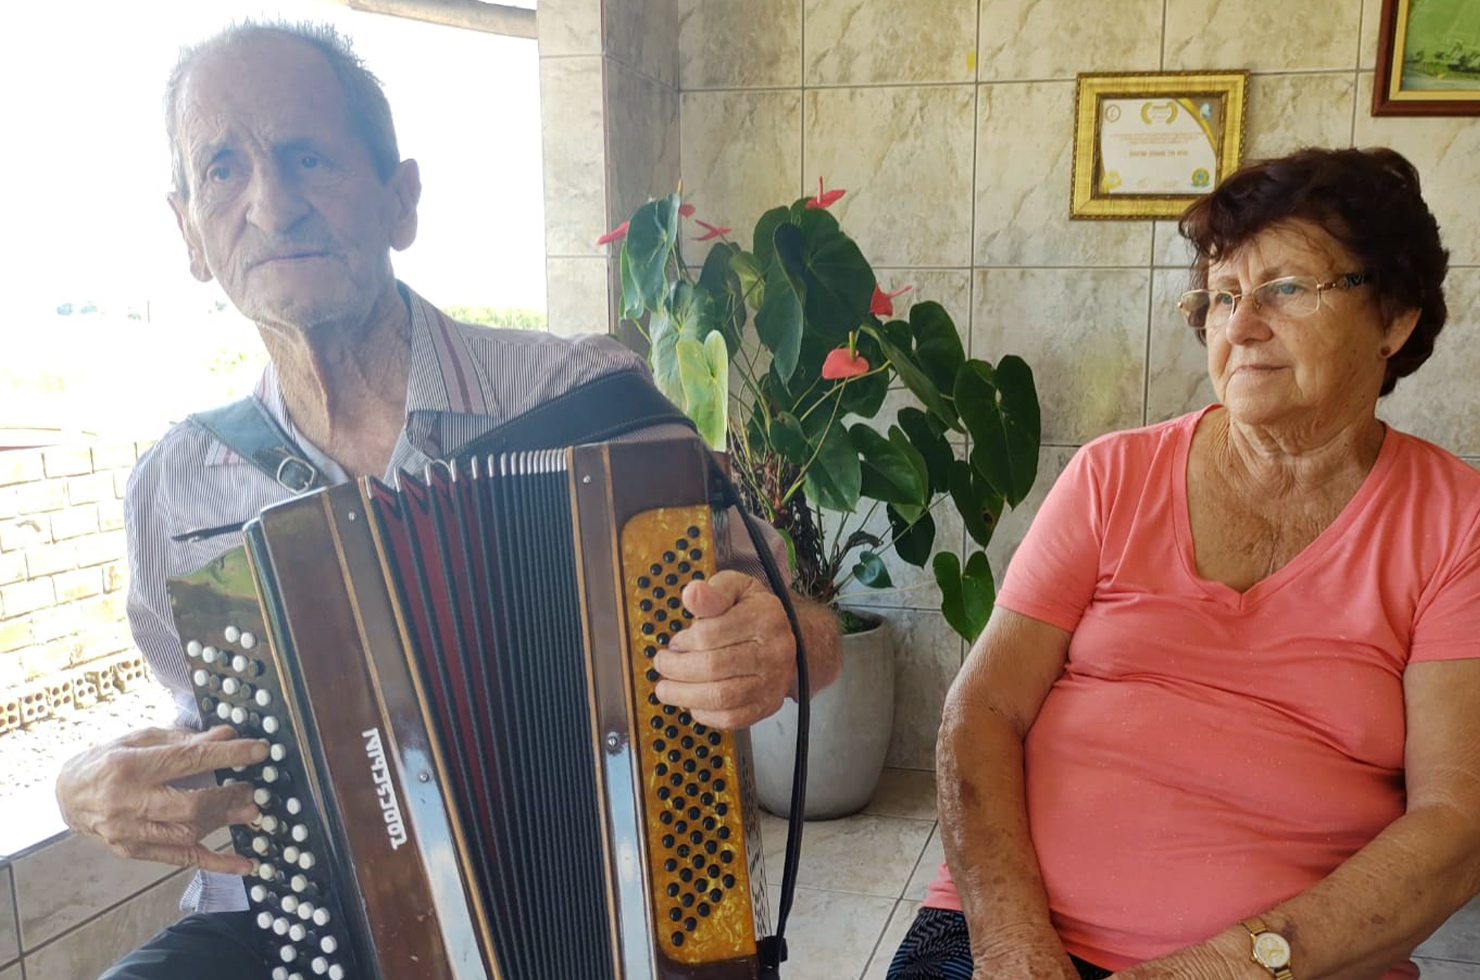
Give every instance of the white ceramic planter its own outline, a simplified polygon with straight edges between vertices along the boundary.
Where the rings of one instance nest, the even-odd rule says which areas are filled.
[[[805,819],[835,819],[858,811],[871,800],[883,767],[891,733],[894,707],[893,649],[887,621],[881,621],[873,630],[842,636],[842,670],[839,679],[812,699]],[[797,705],[789,700],[778,713],[750,728],[759,803],[767,810],[783,817],[789,813],[797,726]]]

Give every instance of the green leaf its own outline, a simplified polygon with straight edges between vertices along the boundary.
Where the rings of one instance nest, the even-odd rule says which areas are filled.
[[[933,300],[912,305],[909,314],[916,358],[922,370],[941,391],[954,391],[956,377],[965,360],[965,356],[958,331],[946,310]]]
[[[765,274],[765,268],[753,254],[737,250],[730,258],[731,269],[735,273],[740,284],[742,298],[746,297],[750,306],[758,309],[763,300],[763,282]]]
[[[824,508],[842,512],[854,512],[859,496],[862,478],[859,456],[845,428],[840,424],[833,424],[812,434],[813,446],[821,445],[816,457],[805,472],[805,490],[809,500]],[[827,421],[824,415],[822,425]]]
[[[636,321],[642,316],[644,309],[642,296],[632,272],[631,263],[626,241],[624,241],[619,260],[619,272],[621,289],[622,317],[629,320]]]
[[[958,379],[955,394],[956,402],[973,440],[971,463],[1011,506],[1016,506],[1025,498],[1035,479],[1039,446],[1039,412],[1030,370],[1020,359],[1010,356],[1003,359],[1006,376],[983,361],[967,361]],[[1010,384],[1011,398],[999,386]]]
[[[1001,515],[1004,500],[969,463],[963,460],[953,460],[951,465],[949,490],[967,532],[978,545],[985,547],[989,544]]]
[[[952,464],[956,462],[955,451],[944,435],[942,426],[920,409],[910,406],[899,410],[897,417],[899,425],[926,463],[930,495],[949,490]]]
[[[922,458],[917,469],[914,460],[894,442],[884,437],[864,423],[856,423],[849,431],[853,445],[861,456],[861,494],[891,503],[920,506],[925,503],[925,476]]]
[[[649,328],[650,344],[649,359],[655,383],[661,392],[678,407],[687,412],[687,406],[677,348],[680,332],[677,326],[662,308],[652,311]]]
[[[914,471],[920,490],[919,496],[916,502],[921,506],[927,506],[930,499],[929,476],[927,465],[923,454],[916,449],[902,429],[898,425],[889,427],[888,440],[909,462]]]
[[[801,423],[794,414],[787,412],[780,412],[770,424],[770,441],[775,450],[790,462],[799,467],[805,466],[812,453],[812,446]]]
[[[870,266],[853,240],[825,220],[811,217],[819,211],[806,211],[800,226],[788,224],[777,227],[774,238],[777,259],[785,268],[802,302],[808,328],[835,345],[844,341],[851,332],[867,320],[869,305],[876,280]]]
[[[695,423],[701,436],[712,449],[723,451],[725,445],[727,410],[728,354],[722,332],[714,331],[702,342],[689,337],[681,337],[675,345],[681,380],[686,400],[685,412]]]
[[[901,559],[917,567],[923,567],[933,549],[936,529],[933,517],[928,511],[922,511],[912,519],[900,513],[892,504],[885,508],[892,530],[892,537],[897,553]]]
[[[801,347],[803,331],[802,304],[779,265],[772,267],[767,279],[763,304],[756,313],[755,324],[757,336],[772,355],[771,369],[783,381],[789,380],[796,367]]]
[[[631,218],[623,249],[628,258],[629,271],[634,289],[646,309],[657,310],[669,293],[668,265],[678,238],[678,217],[679,197],[675,194],[649,202],[638,209]]]
[[[711,298],[713,328],[723,332],[728,354],[733,355],[739,348],[747,315],[742,282],[733,265],[734,258],[740,254],[739,246],[733,243],[719,242],[713,246],[706,259],[697,282],[697,288]]]
[[[785,207],[776,207],[764,213],[757,222],[753,240],[753,255],[759,269],[766,270],[772,265],[774,254],[774,236],[776,228],[791,221],[791,212]]]
[[[684,280],[680,280],[675,284],[670,300],[670,314],[680,337],[701,341],[716,327],[712,297]]]
[[[871,551],[864,550],[860,555],[860,559],[855,565],[852,571],[855,578],[863,585],[874,588],[889,588],[893,585],[885,565],[878,555]]]
[[[888,324],[883,330],[873,332],[885,355],[890,361],[900,378],[930,412],[952,429],[958,426],[959,418],[956,412],[942,395],[940,391],[909,354],[887,338]],[[865,328],[865,333],[869,333],[874,328]]]
[[[964,574],[956,554],[946,551],[936,555],[932,567],[942,595],[942,613],[956,632],[969,641],[974,641],[987,622],[996,595],[990,568],[984,552],[979,551],[969,556]]]

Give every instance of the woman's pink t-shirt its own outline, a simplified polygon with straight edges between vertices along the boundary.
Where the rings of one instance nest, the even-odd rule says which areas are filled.
[[[1209,409],[1148,428],[1110,435],[1083,447],[1056,482],[1010,566],[997,604],[1073,632],[1065,673],[1054,685],[1025,741],[1028,818],[1056,929],[1071,954],[1116,970],[1191,945],[1272,907],[1319,881],[1405,811],[1403,670],[1411,662],[1480,657],[1480,472],[1428,442],[1388,429],[1376,463],[1356,495],[1331,525],[1289,564],[1243,593],[1196,575],[1186,498],[1187,459],[1193,430]],[[959,899],[944,864],[924,905],[960,910]],[[1387,975],[1393,979],[1417,975],[1406,962]]]

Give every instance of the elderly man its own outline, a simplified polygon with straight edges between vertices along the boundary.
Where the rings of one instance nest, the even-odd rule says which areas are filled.
[[[331,29],[247,25],[235,27],[185,53],[168,83],[167,123],[174,153],[174,192],[169,196],[196,279],[218,279],[234,304],[257,324],[271,360],[255,398],[328,481],[420,471],[444,450],[591,379],[641,362],[605,336],[567,340],[536,333],[487,330],[452,321],[394,278],[389,254],[415,240],[420,185],[417,164],[398,154],[390,112],[378,82]],[[165,577],[193,571],[240,540],[237,534],[176,542],[181,532],[236,523],[291,493],[198,426],[189,422],[172,428],[138,463],[125,500],[131,580],[128,608],[136,641],[180,705],[180,727],[138,731],[71,760],[57,783],[62,812],[73,830],[99,838],[119,855],[201,868],[182,904],[192,913],[104,975],[110,979],[199,977],[261,979],[263,971],[240,877],[249,862],[202,846],[201,838],[221,826],[251,822],[257,815],[248,784],[212,787],[211,771],[262,761],[267,748],[222,726],[202,733],[164,588]],[[743,568],[760,569],[742,533],[735,537],[736,567],[689,586],[682,599],[697,619],[658,659],[660,698],[689,707],[697,720],[722,727],[743,727],[777,710],[793,686],[795,646],[779,599]],[[828,609],[798,603],[815,687],[829,683],[840,669],[836,625]]]

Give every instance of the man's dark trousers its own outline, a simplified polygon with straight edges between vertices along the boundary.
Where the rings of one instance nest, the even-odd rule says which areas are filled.
[[[268,968],[264,959],[263,935],[250,912],[225,912],[189,915],[163,931],[103,973],[99,980],[268,980]]]

